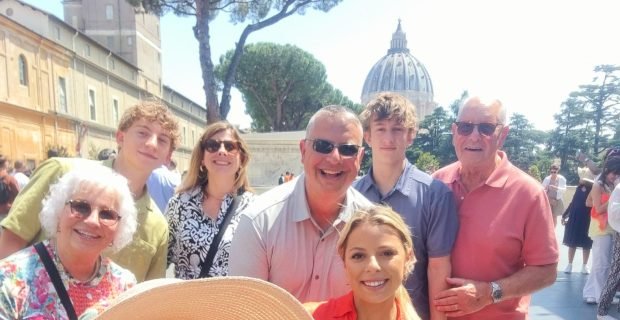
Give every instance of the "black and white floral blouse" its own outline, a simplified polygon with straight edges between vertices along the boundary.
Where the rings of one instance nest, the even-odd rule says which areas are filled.
[[[194,279],[199,278],[202,265],[206,259],[212,241],[220,226],[229,207],[233,201],[233,196],[228,194],[222,202],[216,221],[203,214],[202,205],[203,193],[202,188],[197,187],[189,191],[177,194],[170,199],[165,213],[169,226],[168,264],[175,263],[174,273],[176,278],[183,279]],[[229,273],[228,262],[232,239],[240,218],[239,213],[245,209],[255,196],[252,192],[246,192],[241,195],[239,204],[221,240],[211,268],[208,274],[212,276],[225,276]]]

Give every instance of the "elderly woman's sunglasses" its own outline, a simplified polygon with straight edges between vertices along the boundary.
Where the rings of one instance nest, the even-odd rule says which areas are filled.
[[[92,214],[93,210],[93,206],[89,202],[82,200],[69,200],[64,203],[69,205],[73,216],[82,220],[88,218]],[[116,224],[122,217],[114,210],[107,208],[98,208],[98,217],[100,223],[108,226],[112,226]]]
[[[219,151],[222,145],[223,145],[225,150],[228,152],[233,152],[238,150],[239,148],[239,142],[235,141],[225,140],[219,141],[221,140],[210,139],[208,139],[202,143],[202,148],[208,152],[211,153],[215,153]]]
[[[457,129],[457,133],[462,136],[469,136],[473,131],[476,126],[479,133],[485,136],[491,136],[495,133],[496,127],[504,125],[500,123],[478,123],[478,124],[466,122],[455,122]]]
[[[304,140],[312,142],[313,149],[318,152],[324,154],[329,154],[336,148],[341,156],[345,157],[349,157],[353,156],[357,154],[360,148],[360,146],[353,144],[335,144],[329,141],[321,139],[306,139]]]

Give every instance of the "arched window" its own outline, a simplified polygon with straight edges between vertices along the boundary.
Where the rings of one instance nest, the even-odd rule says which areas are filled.
[[[25,56],[20,54],[18,64],[19,62],[19,72],[20,84],[26,86],[28,85],[28,68]]]

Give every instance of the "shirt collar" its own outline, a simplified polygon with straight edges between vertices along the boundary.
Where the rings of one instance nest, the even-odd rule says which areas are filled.
[[[405,165],[404,169],[396,183],[394,187],[386,196],[388,196],[395,191],[399,191],[403,194],[409,194],[410,189],[412,188],[412,184],[407,182],[409,176],[410,170],[415,170],[415,166],[414,166],[407,160],[405,160]],[[365,176],[360,179],[359,185],[359,189],[361,193],[366,194],[371,188],[378,189],[374,180],[373,175],[373,170],[372,165],[368,172]]]
[[[293,203],[292,209],[294,208],[292,217],[294,222],[299,222],[307,219],[311,219],[310,209],[307,200],[305,189],[305,175],[303,173],[293,180],[294,186],[294,190],[292,191]],[[354,210],[353,201],[354,197],[352,193],[352,188],[350,185],[345,195],[344,201],[342,204],[342,208],[339,213],[338,217],[335,222],[337,221],[341,221],[345,222],[349,220]]]
[[[498,151],[497,154],[500,158],[500,160],[496,167],[487,179],[485,184],[491,187],[498,188],[502,188],[506,183],[508,179],[508,169],[511,164],[508,160],[507,155],[502,151]]]
[[[498,151],[497,154],[500,158],[500,160],[495,169],[494,169],[486,180],[484,184],[490,186],[490,187],[501,188],[505,185],[508,179],[508,168],[512,165],[508,160],[507,155],[502,151]],[[441,181],[447,184],[453,184],[460,181],[460,174],[462,166],[460,161],[452,164],[456,166],[456,170],[450,170],[446,176],[440,179]]]
[[[352,290],[348,294],[339,301],[340,303],[335,304],[335,308],[334,313],[335,318],[345,318],[346,315],[351,314],[351,316],[345,319],[357,319],[357,314],[355,308],[354,300]]]
[[[298,222],[311,218],[310,213],[305,192],[305,174],[303,173],[296,178],[292,181],[287,183],[295,184],[292,192],[293,202],[293,221]]]

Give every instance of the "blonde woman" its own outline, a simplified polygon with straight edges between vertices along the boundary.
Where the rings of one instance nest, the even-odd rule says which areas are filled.
[[[351,219],[345,226],[340,236],[338,244],[338,252],[343,260],[348,282],[352,290],[346,295],[320,303],[306,303],[306,307],[316,320],[340,319],[345,320],[365,319],[396,320],[408,320],[419,319],[412,306],[411,300],[403,284],[407,277],[411,273],[414,261],[412,237],[408,227],[400,216],[390,208],[386,206],[373,206],[368,209],[357,211]]]
[[[235,128],[227,122],[221,121],[208,126],[193,150],[189,170],[175,196],[170,199],[165,214],[169,224],[168,264],[174,263],[175,278],[190,279],[228,275],[228,260],[231,241],[239,221],[239,214],[250,202],[254,196],[250,188],[247,175],[247,170],[250,157],[247,146]]]

